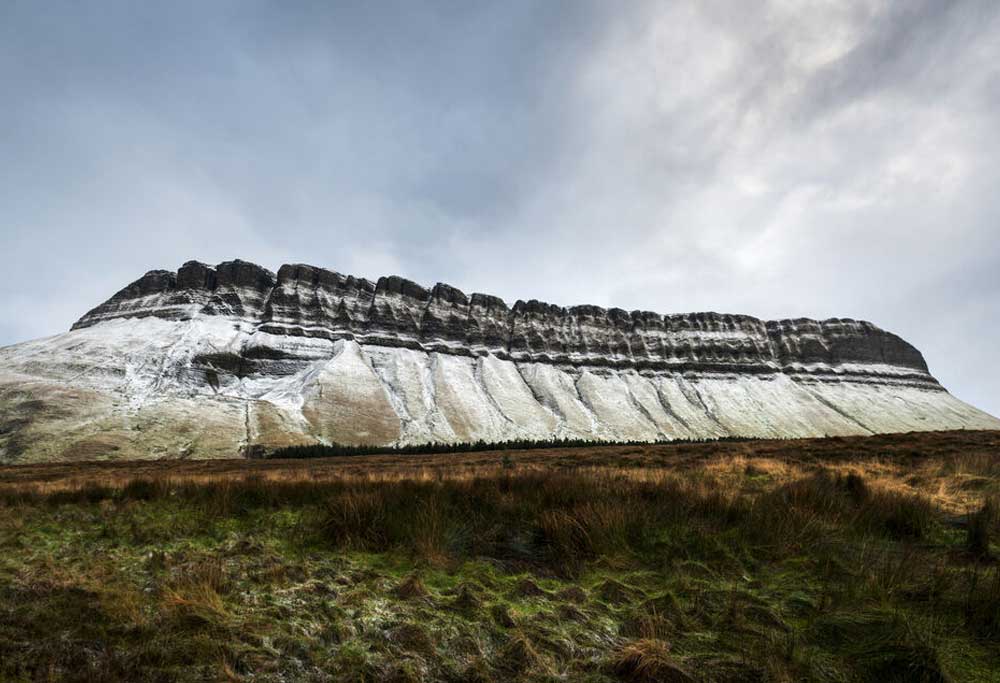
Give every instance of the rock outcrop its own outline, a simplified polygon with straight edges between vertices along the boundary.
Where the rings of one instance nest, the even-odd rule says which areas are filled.
[[[238,259],[213,266],[191,261],[174,271],[152,270],[85,315],[65,335],[0,349],[0,402],[15,426],[0,430],[0,460],[97,457],[227,456],[250,447],[312,442],[391,443],[568,436],[613,439],[695,438],[731,435],[802,436],[950,428],[998,428],[1000,421],[955,399],[931,376],[920,352],[904,340],[867,322],[848,319],[763,321],[749,316],[711,313],[665,314],[584,305],[567,308],[533,300],[508,304],[493,295],[465,293],[442,282],[429,289],[395,275],[371,281],[307,265],[283,265],[276,273]],[[50,437],[48,445],[33,445],[32,437]]]
[[[278,335],[354,341],[358,344],[408,348],[426,352],[471,356],[492,355],[502,360],[579,367],[703,373],[771,373],[829,375],[857,380],[902,381],[932,389],[938,388],[917,348],[870,323],[848,319],[763,321],[749,316],[709,313],[671,315],[583,305],[568,308],[537,301],[517,301],[511,308],[499,297],[476,293],[470,296],[442,282],[429,289],[397,276],[381,277],[377,283],[306,265],[283,265],[276,275],[255,264],[231,260],[214,267],[188,261],[177,272],[151,271],[75,322],[74,330],[115,319],[150,316],[179,321],[205,315],[232,316],[255,324],[258,331]]]

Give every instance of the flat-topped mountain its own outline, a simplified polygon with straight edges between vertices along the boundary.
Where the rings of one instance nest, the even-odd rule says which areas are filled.
[[[430,289],[394,275],[371,281],[307,265],[284,265],[276,272],[239,260],[211,266],[191,261],[174,271],[152,270],[82,317],[66,334],[0,349],[0,459],[7,461],[131,457],[226,457],[255,448],[318,442],[387,444],[566,437],[623,440],[747,436],[807,436],[957,428],[1000,428],[1000,421],[950,396],[931,375],[918,349],[870,323],[847,319],[763,321],[749,316],[711,313],[669,314],[518,301],[511,306],[495,296],[465,293],[441,282]]]
[[[498,359],[575,366],[714,372],[853,374],[936,386],[920,353],[905,341],[868,323],[848,319],[763,321],[749,316],[706,313],[671,315],[584,305],[566,308],[533,300],[508,306],[502,299],[484,294],[468,295],[442,282],[429,289],[397,276],[381,277],[377,283],[306,265],[283,265],[277,275],[255,264],[235,260],[213,267],[189,261],[176,272],[153,270],[81,318],[72,329],[80,329],[111,320],[151,316],[180,322],[204,315],[226,316],[256,325],[255,331],[275,335],[356,341],[360,344],[397,347],[468,356],[494,355]]]

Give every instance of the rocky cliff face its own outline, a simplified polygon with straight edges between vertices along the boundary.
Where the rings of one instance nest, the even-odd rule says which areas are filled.
[[[470,356],[491,355],[503,360],[577,367],[708,373],[777,373],[824,376],[831,374],[847,379],[907,382],[931,389],[938,388],[918,350],[900,338],[869,323],[847,319],[763,321],[749,316],[708,313],[670,315],[584,305],[566,308],[533,300],[517,302],[511,307],[497,297],[477,293],[470,296],[442,282],[429,289],[398,276],[381,277],[377,283],[306,265],[284,265],[276,274],[249,262],[231,261],[213,267],[189,261],[175,273],[159,270],[149,272],[82,317],[72,328],[81,329],[108,320],[149,316],[181,321],[204,315],[229,316],[255,324],[258,331],[274,335],[355,341],[359,344],[408,348],[426,352]]]
[[[97,457],[227,456],[246,448],[318,441],[388,443],[567,436],[612,439],[694,438],[729,435],[804,436],[949,428],[999,428],[1000,422],[950,396],[929,373],[920,352],[900,338],[869,323],[847,319],[763,321],[749,316],[706,313],[671,315],[583,305],[568,308],[531,300],[508,305],[496,296],[466,293],[440,282],[430,289],[394,275],[371,281],[307,265],[284,265],[275,273],[251,263],[232,261],[212,266],[190,261],[176,271],[152,270],[85,315],[65,335],[0,349],[0,403],[7,425],[0,424],[0,457],[6,460]]]

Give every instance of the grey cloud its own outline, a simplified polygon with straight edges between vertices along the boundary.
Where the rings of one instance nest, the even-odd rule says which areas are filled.
[[[982,3],[922,0],[918,2],[894,3],[872,16],[864,25],[862,37],[857,46],[840,59],[822,68],[810,81],[808,89],[801,99],[802,110],[799,114],[808,120],[812,117],[824,115],[870,94],[890,93],[896,96],[913,99],[918,106],[924,98],[930,98],[955,84],[955,68],[974,42],[992,39],[983,25],[995,20],[995,12]]]

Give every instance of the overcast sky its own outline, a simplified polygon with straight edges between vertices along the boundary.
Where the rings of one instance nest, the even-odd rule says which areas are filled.
[[[678,312],[709,310],[775,317],[865,318],[906,338],[923,351],[933,373],[958,397],[1000,415],[1000,4],[992,0],[693,2],[356,2],[74,2],[6,0],[0,4],[0,345],[62,332],[81,314],[151,268],[174,269],[186,260],[249,259],[273,269],[286,262],[305,262],[374,279],[386,273],[517,298]]]

